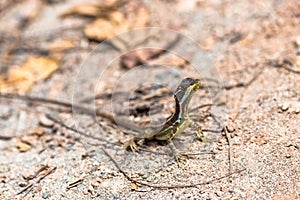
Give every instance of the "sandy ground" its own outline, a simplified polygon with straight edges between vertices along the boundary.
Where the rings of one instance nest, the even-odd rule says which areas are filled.
[[[74,17],[60,18],[59,14],[82,1],[44,1],[32,0],[11,4],[8,0],[1,3],[0,28],[1,74],[5,74],[11,66],[22,63],[28,57],[41,55],[41,50],[50,48],[48,44],[57,39],[72,38],[76,46],[68,52],[45,54],[59,59],[59,69],[46,79],[37,83],[26,95],[78,104],[92,109],[109,110],[111,104],[116,109],[143,105],[146,96],[154,93],[141,94],[135,91],[143,82],[160,81],[169,85],[169,90],[173,89],[182,77],[196,77],[202,79],[203,87],[192,100],[191,107],[214,103],[213,107],[200,108],[191,114],[193,119],[199,122],[203,130],[220,128],[208,113],[219,115],[230,133],[204,131],[207,140],[203,142],[196,138],[194,127],[189,128],[174,141],[179,150],[188,153],[197,153],[178,165],[174,160],[167,145],[156,142],[138,143],[146,150],[135,153],[122,149],[122,143],[131,137],[132,133],[124,133],[121,128],[102,116],[92,117],[60,105],[31,100],[9,99],[1,97],[0,111],[0,148],[0,199],[275,199],[300,199],[300,89],[300,60],[299,56],[300,42],[300,2],[295,0],[287,2],[272,0],[262,2],[242,0],[238,1],[142,1],[150,13],[149,25],[162,28],[120,34],[128,48],[119,53],[107,43],[96,47],[100,42],[88,40],[83,33],[83,27],[93,19],[86,17]],[[175,40],[177,35],[182,35],[182,39],[174,44],[170,52],[149,60],[144,68],[121,68],[118,56],[135,48],[154,47],[163,49]],[[163,111],[152,117],[165,117],[172,111],[173,101],[170,94],[155,101],[163,104]],[[36,11],[37,15],[21,26],[20,19],[36,5],[41,5]],[[46,118],[47,113],[66,125],[98,139],[84,136]],[[108,95],[127,92],[137,98],[130,105],[124,104],[126,97]],[[135,116],[126,116],[137,122],[148,121],[141,111],[136,109]],[[105,152],[112,156],[122,170],[133,179],[128,180]],[[87,97],[94,97],[95,93],[101,96],[95,101],[81,101]],[[174,54],[184,57],[188,61],[183,64]],[[110,42],[119,47],[118,38],[111,38]],[[7,60],[7,51],[18,49],[11,54],[12,59]],[[230,173],[230,164],[235,174],[218,180]],[[150,67],[151,64],[161,64],[165,67]],[[149,183],[144,186],[131,180]],[[217,89],[215,83],[207,78],[218,80]],[[229,147],[228,134],[232,143]],[[144,58],[148,51],[141,53]]]

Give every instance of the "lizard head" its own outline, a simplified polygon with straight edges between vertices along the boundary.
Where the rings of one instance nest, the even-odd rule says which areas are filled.
[[[198,79],[188,78],[184,78],[186,79],[183,79],[175,92],[175,97],[176,101],[181,102],[185,101],[191,98],[192,94],[200,88],[201,84],[200,80]]]

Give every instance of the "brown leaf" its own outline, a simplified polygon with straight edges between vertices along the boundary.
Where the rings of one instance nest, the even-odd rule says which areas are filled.
[[[22,141],[19,141],[16,145],[16,146],[19,150],[21,152],[25,152],[31,149],[31,146],[28,144]]]
[[[43,57],[31,57],[21,66],[17,66],[10,68],[7,74],[7,78],[1,77],[0,75],[0,82],[1,90],[4,91],[12,91],[16,90],[24,92],[30,90],[35,83],[46,78],[54,72],[58,67],[56,61],[49,58]]]
[[[102,16],[97,16],[98,18],[93,22],[85,27],[84,34],[85,32],[86,37],[90,39],[102,41],[106,39],[122,32],[127,31],[131,29],[141,27],[145,27],[148,23],[150,19],[150,15],[148,9],[142,5],[138,4],[139,5],[133,5],[132,9],[135,11],[128,13],[128,10],[123,12],[121,8],[117,10],[112,8],[110,11],[106,11]]]
[[[72,48],[74,45],[74,41],[70,40],[62,40],[61,39],[53,41],[50,45],[50,51],[59,52]]]
[[[138,187],[136,183],[135,182],[131,182],[130,186],[131,190],[136,190]]]
[[[121,32],[123,32],[129,30],[129,25],[127,21],[125,19],[123,14],[119,12],[112,14],[112,18],[108,19],[99,18],[90,24],[86,26],[84,32],[87,38],[97,40],[103,41],[104,40]]]
[[[32,130],[30,133],[30,135],[32,135],[41,136],[45,134],[45,130],[42,128],[37,128],[39,129]]]

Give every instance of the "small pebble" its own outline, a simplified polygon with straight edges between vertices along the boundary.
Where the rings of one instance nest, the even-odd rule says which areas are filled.
[[[141,178],[146,179],[151,175],[149,173],[146,173],[141,176],[143,177]]]
[[[120,199],[120,195],[118,193],[114,193],[116,194],[113,194],[113,200],[119,200]]]
[[[223,192],[221,191],[216,191],[215,194],[219,197],[221,197],[223,194]]]
[[[230,132],[231,133],[235,131],[235,128],[234,127],[230,122],[226,127],[229,133]]]
[[[109,178],[108,174],[106,174],[102,176],[102,179],[108,179]]]
[[[171,172],[173,170],[169,167],[167,167],[166,170],[167,172]]]
[[[300,103],[298,102],[293,105],[293,110],[296,114],[300,113]]]
[[[27,183],[25,182],[19,182],[19,184],[17,184],[21,187],[23,187],[27,186]]]
[[[86,187],[83,191],[84,196],[85,195],[88,195],[89,193],[88,187],[87,189]]]
[[[42,115],[39,119],[39,121],[40,125],[45,127],[49,128],[53,127],[54,123],[54,122],[49,119],[44,115]]]
[[[94,187],[99,187],[100,183],[98,181],[94,181],[90,183],[92,184],[91,185]]]
[[[288,102],[284,102],[283,104],[278,107],[283,111],[287,111],[289,108],[289,103]]]
[[[102,183],[102,179],[98,177],[96,177],[95,181],[100,182],[98,183]]]
[[[218,150],[222,151],[224,148],[225,147],[221,145],[217,147],[217,151]]]
[[[34,175],[34,174],[26,172],[25,171],[22,175],[22,177],[26,180],[31,179]]]
[[[42,196],[43,199],[48,199],[48,195],[47,192],[44,192]]]

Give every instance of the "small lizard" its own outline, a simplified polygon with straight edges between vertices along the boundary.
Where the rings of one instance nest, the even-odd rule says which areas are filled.
[[[184,78],[179,86],[176,90],[174,95],[175,103],[175,112],[169,117],[165,123],[162,128],[149,128],[143,129],[139,127],[135,124],[127,120],[119,120],[114,118],[112,114],[96,110],[97,115],[104,117],[119,125],[130,129],[134,131],[139,132],[139,135],[135,137],[126,143],[125,148],[130,147],[132,151],[138,150],[136,143],[140,140],[145,139],[151,140],[151,139],[168,141],[177,159],[180,156],[173,143],[172,139],[177,136],[194,122],[189,118],[188,113],[188,109],[189,103],[193,95],[200,87],[200,79]],[[66,107],[75,108],[79,110],[83,113],[94,115],[95,111],[93,110],[76,105],[64,102],[60,102],[55,100],[33,97],[23,95],[7,94],[0,94],[0,98],[5,98],[14,99],[16,98],[32,102],[40,102],[61,105]],[[203,139],[202,131],[199,129],[197,134],[200,139]]]
[[[173,144],[172,139],[180,134],[188,127],[193,123],[188,114],[188,109],[189,103],[194,93],[199,89],[201,84],[199,79],[186,78],[182,80],[182,81],[176,90],[174,94],[175,104],[175,111],[167,120],[163,126],[159,130],[155,129],[151,129],[139,130],[139,135],[135,137],[129,141],[124,144],[126,148],[130,147],[133,152],[138,150],[136,143],[137,142],[143,139],[151,140],[152,139],[166,141],[169,143],[172,150],[175,155],[176,159],[177,159],[181,156]],[[198,137],[202,137],[202,133],[201,130],[197,132]]]

